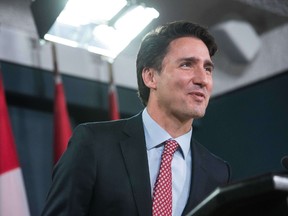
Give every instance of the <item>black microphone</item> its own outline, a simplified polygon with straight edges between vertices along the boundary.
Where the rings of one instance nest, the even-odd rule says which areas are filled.
[[[281,159],[281,163],[284,168],[288,170],[288,156],[287,155],[285,156]]]

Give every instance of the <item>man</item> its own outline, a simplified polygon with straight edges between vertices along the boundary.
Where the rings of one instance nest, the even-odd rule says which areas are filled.
[[[42,215],[70,215],[118,215],[129,216],[170,215],[177,216],[186,214],[191,210],[217,187],[228,183],[230,176],[230,172],[228,164],[212,154],[192,138],[192,126],[193,120],[204,115],[211,94],[213,83],[212,77],[213,65],[211,58],[217,50],[213,37],[201,26],[186,21],[180,21],[167,24],[146,35],[141,45],[137,58],[137,75],[139,90],[139,95],[145,107],[144,111],[132,118],[109,122],[89,123],[78,126],[69,142],[69,147],[56,166],[53,175],[53,183],[48,195],[47,202]],[[160,155],[173,142],[175,153],[170,154],[171,162],[161,162],[165,156]],[[164,172],[169,173],[164,181],[157,175]],[[156,192],[157,184],[161,185],[160,193]],[[162,172],[162,163],[167,165]]]

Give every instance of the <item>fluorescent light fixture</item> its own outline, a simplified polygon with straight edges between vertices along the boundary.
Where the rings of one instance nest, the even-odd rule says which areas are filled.
[[[69,0],[66,5],[64,9],[61,13],[57,19],[57,22],[64,24],[75,26],[86,25],[90,23],[104,23],[111,19],[114,16],[127,4],[126,0]]]
[[[110,56],[107,57],[115,58],[121,51],[127,47],[132,40],[148,25],[151,21],[159,16],[159,13],[153,8],[146,8],[142,6],[138,6],[130,8],[132,9],[128,11],[121,17],[116,21],[113,27],[106,25],[99,25],[94,28],[93,33],[94,37],[94,41],[97,42],[103,46],[102,48],[110,50]],[[103,52],[99,54],[105,55]]]
[[[151,21],[159,16],[159,13],[153,8],[146,8],[142,6],[137,6],[128,12],[123,16],[117,20],[115,24],[115,28],[123,33],[126,32],[133,37],[134,37],[140,33]]]
[[[49,30],[44,36],[45,39],[51,41],[64,44],[70,46],[82,48],[95,53],[106,56],[110,58],[115,59],[119,54],[151,21],[159,16],[159,13],[153,8],[146,7],[143,5],[137,5],[128,0],[129,2],[125,0],[70,0],[65,3],[61,12],[55,22]],[[37,27],[41,27],[40,23]],[[42,15],[38,13],[37,16]]]
[[[44,37],[45,40],[53,41],[54,42],[69,46],[74,47],[78,47],[78,43],[74,41],[63,38],[48,34],[47,33]]]

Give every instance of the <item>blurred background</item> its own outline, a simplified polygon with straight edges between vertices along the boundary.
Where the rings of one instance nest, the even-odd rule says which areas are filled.
[[[216,65],[214,73],[214,91],[205,117],[194,122],[193,136],[214,153],[229,162],[232,168],[232,180],[239,180],[265,173],[283,171],[280,161],[288,152],[288,2],[284,0],[212,0],[157,0],[129,1],[130,3],[148,6],[157,10],[160,15],[148,25],[116,56],[107,56],[81,48],[55,43],[55,54],[51,41],[40,42],[39,31],[41,20],[50,17],[53,12],[51,8],[43,6],[37,17],[32,13],[30,0],[0,0],[0,62],[5,93],[12,129],[29,205],[31,215],[39,215],[43,207],[46,195],[51,181],[55,136],[54,106],[56,102],[55,85],[55,70],[61,78],[65,95],[62,99],[66,105],[69,121],[73,130],[79,123],[91,121],[104,121],[119,117],[126,118],[140,112],[143,108],[137,96],[136,68],[135,63],[138,50],[142,37],[149,31],[159,25],[176,20],[189,20],[205,26],[211,31],[219,45],[219,51],[213,59]],[[111,100],[111,88],[117,97]],[[111,110],[117,113],[114,117],[110,114]]]

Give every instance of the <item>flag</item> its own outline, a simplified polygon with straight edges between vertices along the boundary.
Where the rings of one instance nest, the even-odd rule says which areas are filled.
[[[108,98],[109,96],[109,118],[112,120],[116,120],[120,118],[119,114],[118,105],[117,94],[116,85],[115,87],[113,76],[112,63],[108,62],[110,80],[109,87]]]
[[[119,116],[118,105],[117,94],[116,87],[114,83],[110,83],[109,90],[109,116],[111,120],[116,120],[120,118]]]
[[[22,173],[19,162],[15,143],[10,122],[6,101],[1,73],[0,70],[0,216],[30,216],[29,209],[24,184]]]
[[[54,105],[54,164],[56,164],[59,159],[65,150],[66,150],[69,139],[71,137],[72,131],[69,117],[67,109],[64,88],[61,77],[60,73],[58,71],[56,56],[55,46],[53,43],[52,48],[53,55],[54,71],[55,84]]]

